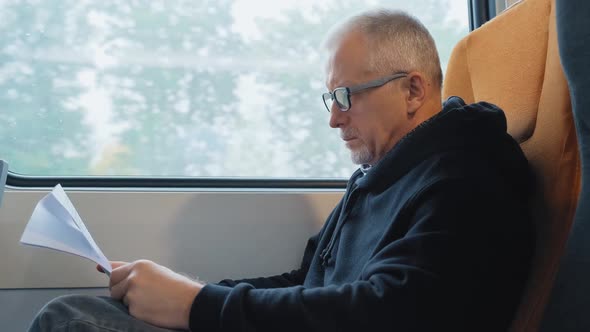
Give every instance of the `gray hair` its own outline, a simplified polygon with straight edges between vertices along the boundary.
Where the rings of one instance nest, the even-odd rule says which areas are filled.
[[[434,40],[426,28],[419,20],[405,12],[380,9],[363,13],[349,18],[342,22],[330,32],[325,42],[325,46],[330,49],[334,48],[339,41],[350,32],[357,31],[363,34],[366,38],[370,52],[367,60],[368,70],[384,74],[390,74],[394,71],[421,71],[440,88],[443,80],[439,57]]]

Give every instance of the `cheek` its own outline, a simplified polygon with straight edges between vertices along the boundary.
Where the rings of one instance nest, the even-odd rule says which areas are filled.
[[[361,119],[357,119],[359,121],[353,122],[353,126],[359,139],[359,143],[366,147],[370,150],[374,150],[374,148],[382,138],[385,129],[379,121],[379,120],[372,117],[364,117]]]
[[[384,89],[363,98],[359,98],[353,101],[356,111],[350,114],[351,126],[357,128],[365,143],[370,144],[374,144],[386,140],[394,134],[405,121],[402,116],[403,101],[398,98],[393,98],[391,94],[391,90]]]
[[[392,138],[396,136],[400,131],[405,121],[401,112],[396,112],[398,106],[391,103],[379,103],[381,104],[374,105],[373,112],[367,112],[362,119],[358,119],[359,124],[358,128],[361,133],[363,141],[371,150],[379,150],[386,146],[390,145]]]

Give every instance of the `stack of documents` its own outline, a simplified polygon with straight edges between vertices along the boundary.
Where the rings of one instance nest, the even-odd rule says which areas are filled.
[[[109,262],[93,239],[62,187],[58,184],[51,192],[38,202],[26,227],[20,240],[20,243],[28,245],[47,248],[69,253],[83,257],[93,261],[100,265],[109,277],[112,270]]]

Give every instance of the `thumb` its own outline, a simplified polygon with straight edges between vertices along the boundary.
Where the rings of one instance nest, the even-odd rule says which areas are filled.
[[[111,265],[112,269],[115,269],[124,265],[130,264],[128,262],[120,261],[109,261],[109,262]]]
[[[109,261],[110,264],[112,269],[115,269],[121,266],[128,264],[127,262],[121,261]],[[98,272],[105,273],[105,269],[100,265],[97,265],[96,268]]]

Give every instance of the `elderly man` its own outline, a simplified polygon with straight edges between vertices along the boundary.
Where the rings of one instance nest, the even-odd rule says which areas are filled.
[[[502,111],[489,103],[466,105],[456,96],[441,104],[442,75],[434,41],[423,25],[414,18],[402,12],[375,11],[350,18],[332,32],[326,43],[330,55],[327,67],[327,88],[323,100],[330,114],[330,126],[338,129],[355,163],[361,165],[349,180],[345,194],[318,234],[309,240],[299,269],[278,276],[206,284],[188,279],[150,261],[114,262],[110,282],[111,298],[73,296],[58,298],[43,308],[31,326],[31,331],[56,331],[69,330],[110,331],[182,329],[201,331],[500,331],[508,329],[527,277],[533,244],[528,204],[532,183],[527,161],[518,145],[506,132],[506,120]]]

